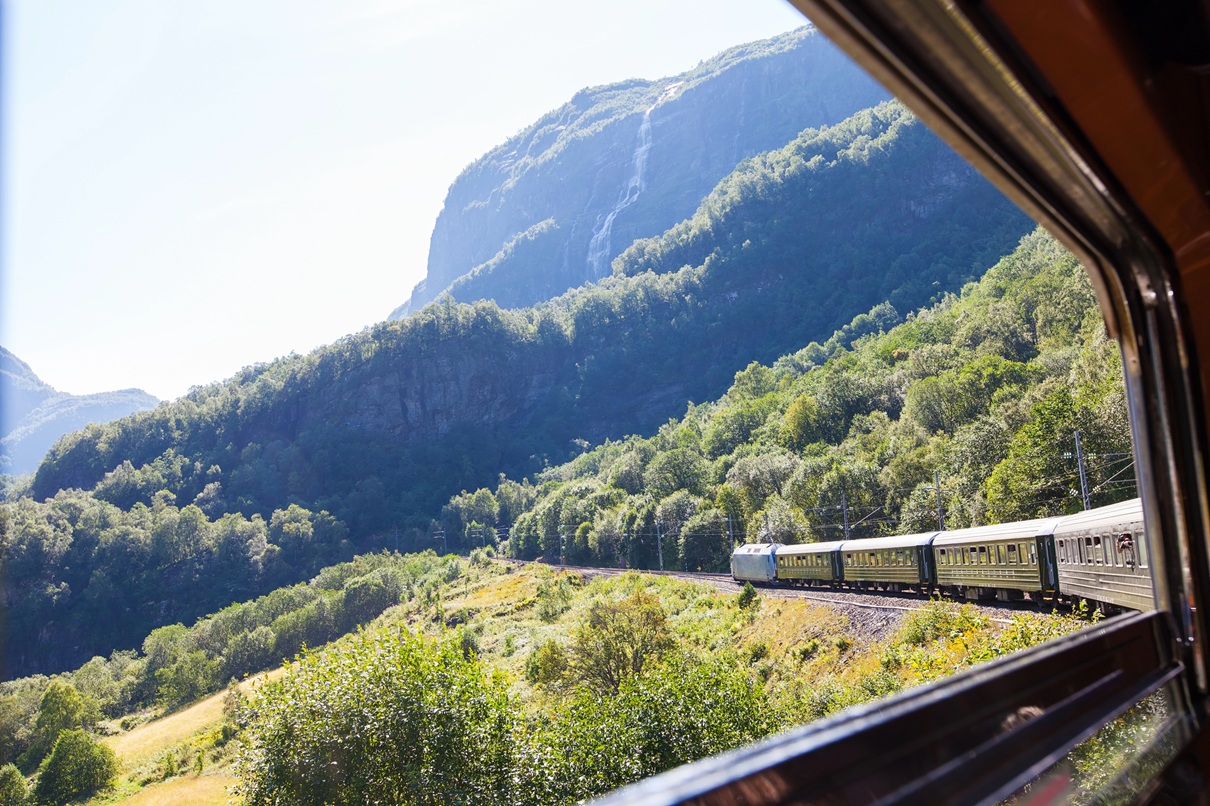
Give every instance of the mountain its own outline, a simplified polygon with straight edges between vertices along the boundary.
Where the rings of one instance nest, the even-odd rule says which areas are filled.
[[[581,451],[583,442],[651,432],[691,400],[712,399],[727,389],[735,372],[754,360],[770,361],[827,335],[886,298],[907,311],[974,278],[1012,248],[1033,224],[897,103],[887,102],[834,126],[807,130],[781,149],[746,161],[712,191],[694,215],[657,240],[642,243],[621,266],[626,272],[528,309],[508,311],[488,302],[431,304],[403,321],[385,322],[316,351],[247,369],[226,382],[198,389],[178,401],[105,425],[94,425],[60,440],[37,471],[31,493],[40,500],[70,487],[104,490],[114,500],[151,502],[165,489],[180,507],[198,500],[210,511],[266,515],[293,502],[347,522],[354,541],[427,524],[452,493],[489,484],[501,472],[522,475]]]
[[[609,275],[612,260],[635,239],[655,236],[694,212],[703,197],[743,159],[783,146],[805,128],[831,125],[890,96],[824,38],[808,27],[765,41],[733,48],[680,75],[653,81],[635,80],[586,89],[465,169],[450,188],[432,234],[426,278],[417,285],[409,301],[391,314],[397,319],[446,293],[465,303],[487,298],[506,308],[524,307]]]
[[[137,388],[79,396],[59,392],[39,378],[26,363],[5,348],[0,347],[0,468],[0,472],[18,474],[33,472],[53,443],[62,435],[78,430],[91,423],[105,423],[136,412],[154,408],[161,401]]]

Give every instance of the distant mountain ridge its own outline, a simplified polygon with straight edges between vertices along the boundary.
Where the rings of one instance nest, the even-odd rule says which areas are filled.
[[[27,364],[7,349],[0,347],[0,472],[18,474],[33,472],[56,440],[65,434],[76,431],[91,423],[106,423],[138,411],[154,408],[161,401],[139,389],[129,389],[86,395],[75,395],[59,392],[39,378]]]
[[[782,146],[807,128],[834,124],[890,96],[828,41],[807,26],[778,37],[733,48],[680,75],[653,81],[635,80],[586,89],[465,169],[451,186],[432,235],[426,276],[407,301],[390,315],[397,320],[447,292],[462,303],[489,298],[504,308],[524,307],[609,275],[613,259],[636,239],[658,235],[693,212],[706,194],[742,160]]]

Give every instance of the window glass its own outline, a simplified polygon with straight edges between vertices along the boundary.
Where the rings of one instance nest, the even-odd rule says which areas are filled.
[[[1007,564],[1017,564],[1017,547],[1014,543],[1007,546]]]

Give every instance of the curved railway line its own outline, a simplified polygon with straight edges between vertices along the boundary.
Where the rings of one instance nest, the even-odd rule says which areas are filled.
[[[775,586],[759,586],[758,590],[762,596],[783,599],[803,599],[835,607],[906,614],[924,609],[921,605],[928,600],[918,594],[887,591],[877,593],[842,589],[823,590]],[[520,560],[508,558],[501,561],[522,565],[536,564],[567,571],[582,573],[587,576],[617,576],[629,572],[657,576],[666,576],[710,583],[725,593],[736,593],[741,586],[727,573],[718,573],[612,568],[552,564],[536,560]],[[1004,615],[1014,612],[1038,612],[1038,608],[1029,602],[1005,602],[993,600],[967,603],[996,623],[1007,624],[1012,621]],[[1061,611],[1068,609],[1060,606]]]

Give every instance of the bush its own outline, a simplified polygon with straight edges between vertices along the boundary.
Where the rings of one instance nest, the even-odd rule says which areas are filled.
[[[109,785],[119,771],[118,761],[112,750],[99,742],[83,730],[75,729],[61,732],[50,754],[40,767],[34,795],[38,803],[61,804],[92,794]]]
[[[278,680],[266,684],[238,706],[236,718],[244,737],[236,762],[240,792],[249,806],[274,803],[309,804],[399,803],[422,804],[515,802],[514,771],[523,765],[516,756],[515,719],[504,681],[488,673],[475,659],[465,659],[458,635],[439,644],[406,632],[390,633],[386,630],[360,634],[326,648],[322,654],[307,653]]]
[[[733,661],[718,659],[699,664],[687,658],[676,658],[669,664],[651,669],[625,681],[616,695],[603,697],[587,689],[561,710],[537,740],[539,755],[544,755],[543,766],[549,777],[544,802],[576,802],[606,793],[612,789],[698,759],[743,745],[768,735],[778,728],[762,686],[736,667]]]
[[[0,806],[21,806],[26,803],[28,791],[25,779],[17,767],[10,763],[0,767]]]
[[[757,604],[759,600],[755,587],[749,582],[745,582],[743,587],[737,597],[737,604],[742,609],[747,609]]]
[[[551,640],[544,643],[538,647],[527,657],[525,667],[525,677],[531,684],[552,687],[556,686],[562,682],[567,674],[568,666],[567,654],[563,647],[555,641]]]

